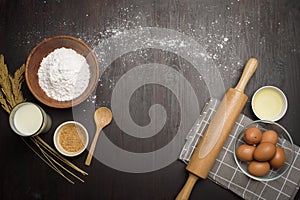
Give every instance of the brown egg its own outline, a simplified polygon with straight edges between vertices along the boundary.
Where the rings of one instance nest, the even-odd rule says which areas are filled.
[[[246,129],[244,135],[244,139],[246,142],[247,143],[251,145],[256,144],[258,144],[261,140],[262,136],[262,132],[259,128],[255,127],[251,127]]]
[[[237,158],[238,158],[242,161],[244,161],[249,162],[253,160],[253,155],[256,147],[251,145],[246,144],[242,144],[244,145],[239,146],[236,151]]]
[[[269,172],[270,168],[270,164],[268,162],[264,162],[252,161],[248,166],[248,172],[252,175],[257,176],[259,177],[264,176]]]
[[[256,148],[254,152],[254,159],[258,161],[269,161],[275,154],[276,150],[276,146],[274,144],[270,143],[260,143]]]
[[[273,158],[269,161],[271,166],[274,168],[276,168],[276,169],[282,166],[284,163],[286,159],[286,156],[284,151],[281,147],[277,146],[276,148],[276,152]]]
[[[275,146],[278,140],[278,136],[277,133],[273,130],[268,130],[266,131],[262,134],[261,144],[262,143],[266,142],[273,143]]]

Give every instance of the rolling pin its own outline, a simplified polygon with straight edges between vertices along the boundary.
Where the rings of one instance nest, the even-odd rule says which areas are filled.
[[[241,77],[238,83],[235,88],[230,88],[228,89],[219,105],[219,106],[202,138],[196,148],[193,154],[191,159],[186,168],[187,171],[189,171],[189,175],[187,180],[184,186],[176,198],[176,200],[186,200],[188,199],[193,188],[199,177],[203,179],[206,179],[218,155],[222,148],[238,117],[242,111],[245,105],[248,98],[244,93],[244,90],[248,82],[254,73],[258,65],[258,61],[254,58],[250,58],[247,62]]]

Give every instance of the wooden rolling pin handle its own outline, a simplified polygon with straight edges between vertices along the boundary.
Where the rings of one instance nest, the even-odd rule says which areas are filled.
[[[258,60],[254,58],[250,58],[246,64],[245,68],[244,69],[243,73],[235,89],[242,93],[244,93],[244,90],[248,82],[256,70],[256,69],[258,65]]]
[[[189,173],[189,175],[188,179],[178,195],[177,194],[176,200],[188,200],[192,190],[194,186],[198,179],[199,178],[195,175],[191,173]]]

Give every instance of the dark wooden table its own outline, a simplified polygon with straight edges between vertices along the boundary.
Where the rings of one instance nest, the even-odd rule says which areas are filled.
[[[221,75],[224,88],[233,87],[237,82],[247,59],[255,56],[260,62],[259,67],[246,88],[246,93],[250,98],[255,90],[264,85],[275,85],[284,91],[290,103],[286,115],[279,122],[288,129],[294,140],[295,144],[300,145],[299,107],[300,93],[300,55],[300,5],[298,0],[277,0],[257,1],[235,0],[187,0],[183,1],[157,0],[122,0],[118,1],[100,0],[77,1],[51,0],[28,1],[0,0],[0,51],[3,55],[11,73],[24,63],[32,48],[45,38],[57,35],[69,35],[80,38],[93,48],[97,48],[101,42],[127,30],[143,27],[167,28],[185,35],[200,44],[205,55],[210,57],[212,67],[216,67]],[[187,179],[184,163],[177,160],[162,168],[143,173],[129,173],[109,167],[96,159],[94,159],[91,166],[87,167],[83,165],[87,150],[82,155],[69,159],[90,174],[84,178],[85,182],[71,185],[42,162],[9,127],[7,114],[1,108],[0,113],[1,134],[0,145],[1,150],[0,199],[174,199]],[[92,112],[86,111],[84,106],[110,106],[114,88],[125,72],[148,63],[157,63],[174,69],[185,77],[195,91],[198,103],[195,107],[201,108],[209,97],[214,94],[208,91],[205,81],[205,74],[200,74],[195,70],[195,66],[183,57],[166,49],[148,48],[136,49],[118,57],[102,74],[95,95],[82,104],[73,109],[56,109],[39,104],[52,116],[53,124],[51,130],[41,137],[51,145],[53,132],[61,122],[74,119],[74,112],[82,114],[82,123],[88,125],[91,137],[94,131]],[[168,88],[158,84],[147,84],[136,89],[130,98],[128,107],[133,121],[141,127],[150,123],[149,110],[151,105],[160,104],[165,108],[166,122],[161,130],[154,136],[145,138],[137,138],[124,133],[114,120],[105,133],[114,144],[130,152],[142,153],[155,151],[167,145],[177,133],[181,119],[182,105],[190,103],[184,95],[176,96]],[[191,199],[239,199],[240,197],[208,180],[200,180],[196,185],[191,195]],[[26,99],[38,103],[24,83],[23,92]],[[256,120],[250,108],[249,99],[243,113]],[[187,122],[184,131],[191,126],[191,122]],[[194,116],[187,115],[191,120],[195,120]],[[197,53],[193,48],[189,53]],[[184,132],[180,137],[184,140]]]

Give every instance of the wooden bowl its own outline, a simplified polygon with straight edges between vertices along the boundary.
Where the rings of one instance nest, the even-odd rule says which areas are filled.
[[[56,108],[68,108],[79,104],[86,100],[90,96],[94,90],[97,84],[99,75],[99,69],[97,60],[95,55],[89,46],[79,39],[69,36],[56,36],[54,37],[48,38],[41,42],[36,46],[33,49],[29,55],[26,62],[26,67],[25,74],[26,82],[32,94],[42,103],[48,106]],[[38,71],[41,62],[43,58],[56,49],[62,47],[69,48],[74,50],[78,53],[85,57],[90,68],[90,78],[89,83],[87,87],[83,93],[78,97],[72,100],[66,101],[59,101],[48,96],[46,94],[40,86],[38,82]]]

